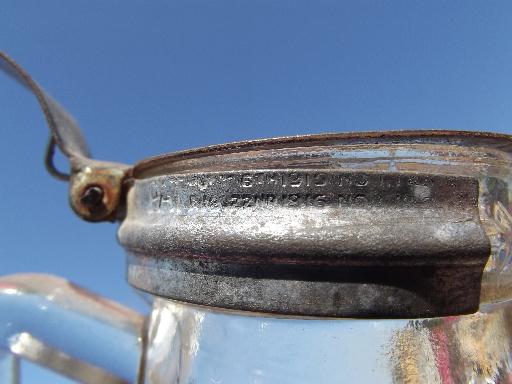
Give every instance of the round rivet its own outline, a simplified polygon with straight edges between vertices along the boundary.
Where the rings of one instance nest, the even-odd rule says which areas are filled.
[[[90,186],[85,189],[80,197],[80,203],[85,206],[89,208],[97,207],[103,202],[104,192],[102,188],[98,186]]]

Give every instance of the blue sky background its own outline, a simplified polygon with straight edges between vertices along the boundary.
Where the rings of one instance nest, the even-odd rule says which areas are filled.
[[[20,62],[32,75],[78,119],[96,158],[131,163],[152,155],[193,147],[236,140],[319,132],[421,128],[440,128],[495,131],[512,134],[512,2],[412,1],[216,1],[181,0],[177,1],[31,1],[3,0],[0,5],[0,47]],[[5,77],[0,76],[0,149],[2,177],[0,192],[0,275],[26,271],[57,274],[140,311],[148,311],[143,302],[124,281],[124,254],[116,242],[116,224],[86,224],[73,215],[67,204],[67,185],[46,175],[42,160],[48,130],[34,98]],[[24,369],[25,383],[68,383],[33,366]]]

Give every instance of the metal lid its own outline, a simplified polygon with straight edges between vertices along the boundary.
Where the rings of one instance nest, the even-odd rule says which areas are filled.
[[[491,200],[497,192],[502,206],[508,206],[512,140],[507,135],[446,131],[404,131],[300,136],[226,144],[161,156],[141,162],[132,170],[132,183],[127,200],[127,213],[119,232],[119,240],[129,253],[128,280],[136,287],[155,294],[192,303],[234,309],[298,315],[360,317],[423,317],[475,312],[479,307],[482,274],[491,254],[490,230],[482,222],[482,212],[497,203]]]
[[[349,149],[351,145],[372,145],[372,150],[387,144],[409,145],[420,144],[445,145],[455,145],[461,147],[485,147],[487,151],[497,151],[512,155],[512,136],[500,133],[451,130],[399,130],[397,131],[353,132],[341,132],[281,137],[234,142],[225,144],[215,145],[164,154],[146,159],[139,162],[133,167],[133,177],[139,178],[168,171],[175,171],[186,172],[194,164],[203,164],[200,159],[216,161],[216,156],[224,155],[226,159],[230,154],[243,161],[244,154],[267,150],[290,150],[308,147],[316,147],[325,148],[329,146],[341,145]],[[254,158],[247,156],[248,163],[252,163]],[[469,154],[472,159],[475,155]],[[270,161],[267,157],[264,161]]]

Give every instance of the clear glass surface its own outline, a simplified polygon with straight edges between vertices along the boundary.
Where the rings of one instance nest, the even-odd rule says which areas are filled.
[[[415,320],[402,319],[394,320],[278,318],[261,315],[212,310],[156,298],[151,317],[146,358],[145,383],[158,384],[185,383],[189,384],[210,383],[218,384],[265,383],[293,384],[306,383],[507,383],[512,379],[511,361],[512,302],[485,306],[480,312],[471,315]]]

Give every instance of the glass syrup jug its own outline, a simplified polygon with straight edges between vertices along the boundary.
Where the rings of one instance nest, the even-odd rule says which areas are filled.
[[[512,306],[510,301],[512,282],[512,136],[462,131],[408,131],[329,134],[268,139],[213,146],[154,157],[132,166],[90,159],[82,134],[71,117],[8,56],[0,52],[1,67],[37,95],[51,131],[46,165],[51,174],[70,183],[70,206],[84,221],[119,221],[118,239],[127,252],[128,283],[152,297],[152,311],[147,318],[108,300],[96,296],[58,277],[26,274],[0,277],[0,382],[17,383],[18,361],[22,357],[82,382],[91,383],[428,383],[511,383]],[[51,160],[56,146],[69,158],[71,171],[68,175],[56,169]]]

